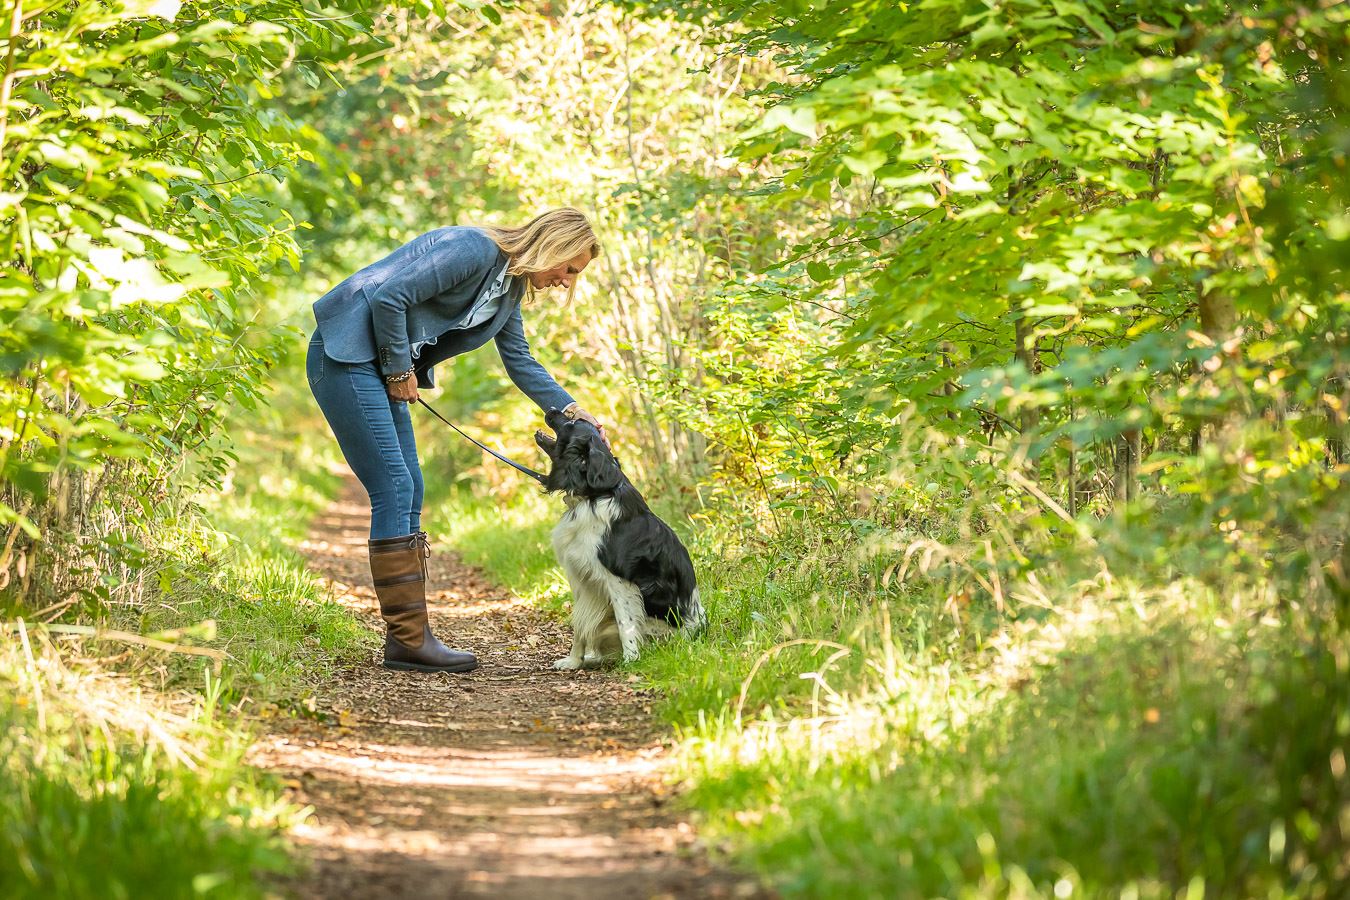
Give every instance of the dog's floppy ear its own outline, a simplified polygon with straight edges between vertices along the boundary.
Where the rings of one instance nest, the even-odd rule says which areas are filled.
[[[591,439],[587,457],[586,470],[587,485],[594,491],[611,491],[618,487],[620,479],[620,470],[614,457],[604,446],[600,438],[596,436]]]

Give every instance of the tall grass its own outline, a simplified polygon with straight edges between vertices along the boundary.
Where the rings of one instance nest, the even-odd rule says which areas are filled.
[[[1124,522],[1115,537],[1048,543],[1040,508],[1009,517],[989,544],[974,523],[1002,498],[966,495],[963,503],[926,509],[925,529],[878,530],[810,521],[767,541],[730,519],[672,520],[694,553],[711,625],[700,639],[655,645],[629,671],[665,696],[659,708],[678,734],[678,774],[707,837],[793,895],[817,897],[1341,896],[1350,885],[1350,647],[1312,597],[1273,579],[1231,571],[1204,579],[1174,573],[1206,570],[1181,543],[1170,549],[1171,571],[1140,567]],[[439,506],[445,535],[468,559],[558,611],[565,609],[567,590],[546,543],[558,506],[527,491],[487,497],[463,485]],[[999,532],[1026,542],[999,543]]]
[[[239,730],[222,725],[219,695],[210,690],[166,696],[144,688],[138,679],[109,671],[106,659],[85,658],[32,630],[0,639],[0,884],[6,897],[118,898],[220,896],[263,896],[256,877],[289,866],[279,835],[299,813],[241,764],[245,738]],[[209,688],[210,666],[197,669],[203,688]]]
[[[1215,896],[1331,896],[1347,876],[1344,834],[1347,792],[1343,764],[1350,732],[1350,657],[1343,646],[1321,644],[1291,625],[1197,585],[1179,583],[1155,592],[1090,591],[1058,601],[1052,617],[1010,631],[977,653],[929,642],[920,630],[888,630],[887,607],[833,634],[863,668],[840,672],[804,664],[795,675],[814,685],[809,703],[782,681],[783,695],[746,705],[754,714],[741,716],[734,671],[704,692],[702,709],[681,690],[666,712],[682,724],[682,770],[710,832],[794,892],[810,896],[1001,896],[1006,893],[1165,896],[1194,885]],[[711,645],[667,646],[643,663],[670,690],[681,668],[715,672],[745,632],[722,620],[731,630]]]
[[[300,395],[284,394],[236,425],[239,459],[220,485],[168,510],[138,552],[138,596],[88,617],[75,627],[168,638],[216,657],[165,652],[135,640],[100,640],[15,622],[0,633],[0,892],[5,897],[127,898],[267,895],[266,875],[293,867],[282,835],[304,813],[283,800],[278,789],[242,761],[250,736],[245,712],[258,700],[293,707],[337,665],[369,656],[375,636],[326,595],[296,550],[312,518],[338,487],[334,448],[312,438],[323,428]]]

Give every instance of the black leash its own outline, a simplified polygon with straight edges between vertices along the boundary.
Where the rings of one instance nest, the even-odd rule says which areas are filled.
[[[534,479],[542,485],[546,485],[546,476],[536,471],[521,465],[488,447],[463,431],[451,421],[447,419],[419,397],[417,402],[427,409],[437,418],[450,427],[460,435],[474,444],[482,450],[526,475]]]

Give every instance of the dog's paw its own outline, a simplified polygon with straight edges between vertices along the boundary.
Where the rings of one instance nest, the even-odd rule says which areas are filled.
[[[569,656],[556,660],[552,665],[552,669],[563,671],[572,671],[581,668],[583,664],[581,660]]]
[[[622,657],[623,661],[626,663],[636,662],[639,657],[639,652],[635,649],[624,649]]]

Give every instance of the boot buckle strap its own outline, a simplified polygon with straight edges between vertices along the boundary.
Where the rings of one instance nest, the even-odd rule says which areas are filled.
[[[405,603],[380,607],[382,616],[390,616],[408,612],[425,610],[426,606],[424,599]]]
[[[374,580],[374,586],[378,588],[385,587],[390,587],[404,584],[413,583],[425,580],[425,572],[414,572],[409,574]]]

